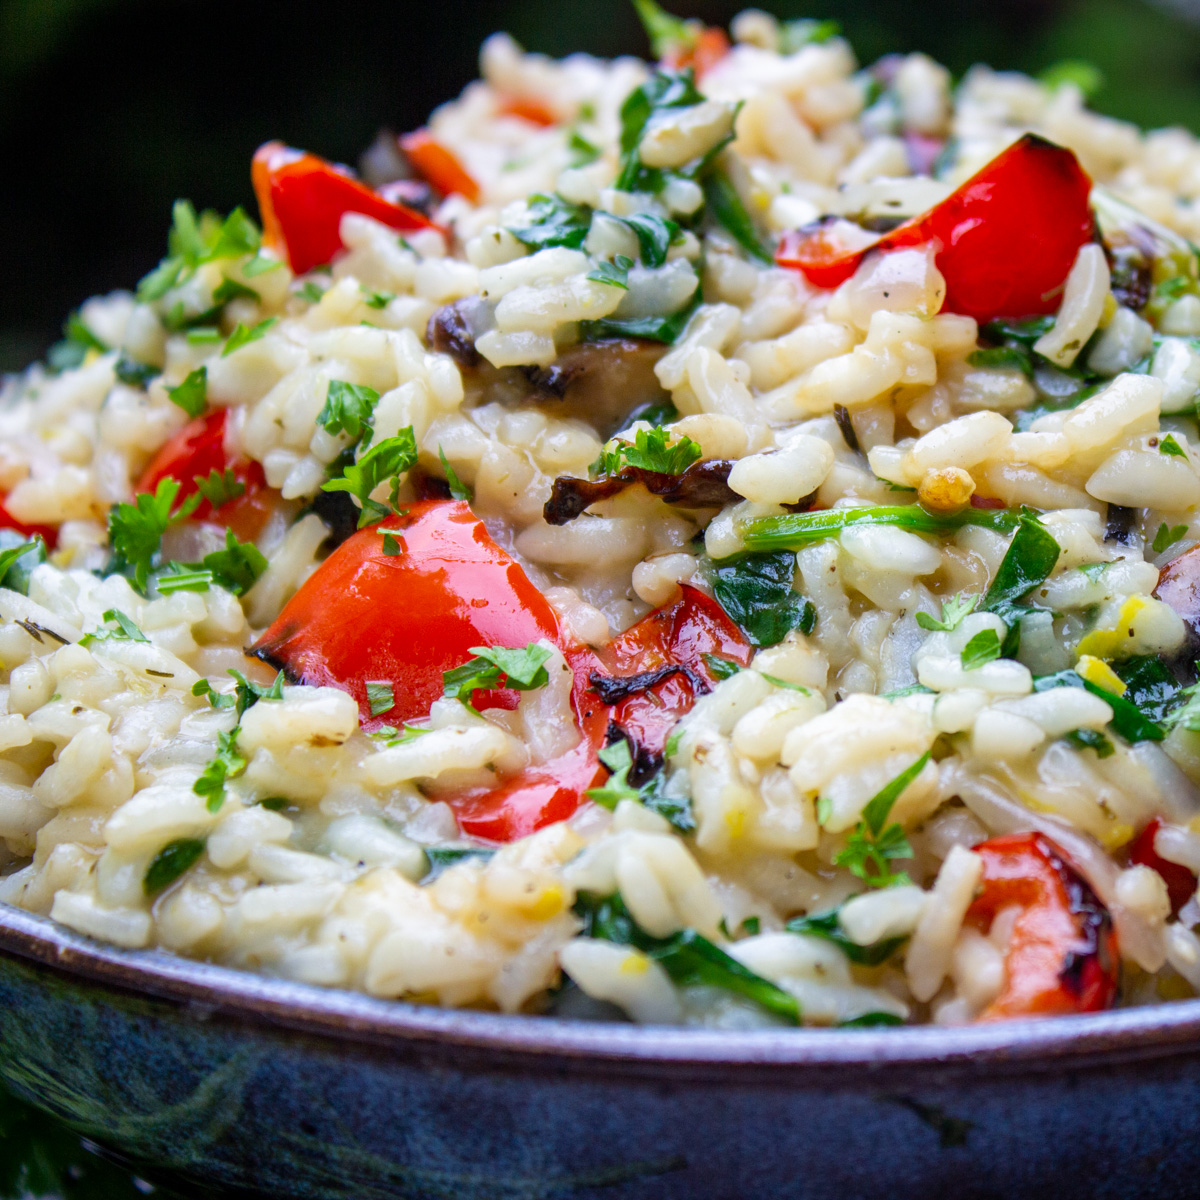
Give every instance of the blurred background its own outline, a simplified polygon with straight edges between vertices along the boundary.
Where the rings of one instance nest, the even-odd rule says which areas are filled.
[[[276,137],[339,161],[353,162],[383,124],[401,131],[419,126],[430,109],[474,79],[479,42],[492,30],[506,29],[528,48],[558,55],[580,48],[601,55],[647,51],[645,39],[627,0],[482,0],[341,0],[337,5],[288,0],[0,0],[0,371],[16,369],[45,352],[69,310],[93,293],[133,284],[163,254],[171,203],[180,196],[223,211],[250,200],[249,158],[260,142]],[[1100,110],[1150,126],[1180,124],[1200,130],[1200,0],[999,0],[973,5],[957,0],[829,0],[778,0],[779,16],[835,17],[865,63],[888,51],[926,50],[959,74],[976,61],[1035,72],[1063,58],[1090,60],[1105,79],[1093,102]],[[743,5],[735,0],[692,0],[669,7],[724,25]]]

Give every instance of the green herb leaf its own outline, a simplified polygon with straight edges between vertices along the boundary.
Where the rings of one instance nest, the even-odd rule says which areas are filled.
[[[521,690],[533,690],[546,685],[550,681],[544,664],[552,655],[551,649],[532,642],[522,648],[486,647],[470,647],[474,657],[462,665],[443,672],[444,697],[457,699],[470,708],[473,691],[509,687]]]
[[[374,291],[370,289],[361,288],[364,304],[373,309],[382,310],[395,299],[395,293],[384,291]]]
[[[716,219],[751,257],[765,264],[774,264],[774,251],[766,244],[755,223],[746,209],[737,190],[725,172],[714,169],[704,181],[704,191],[709,210]]]
[[[870,1012],[838,1023],[838,1028],[863,1028],[903,1026],[904,1020],[892,1013],[880,1012]]]
[[[267,560],[252,542],[239,542],[231,529],[226,529],[226,549],[206,555],[202,563],[203,567],[211,571],[214,581],[235,595],[241,596],[251,588],[267,567]]]
[[[1183,687],[1166,667],[1158,656],[1148,655],[1127,658],[1114,664],[1113,669],[1127,686],[1122,698],[1131,703],[1149,720],[1160,724],[1166,721],[1172,711],[1179,702]]]
[[[620,111],[621,129],[621,170],[615,185],[619,190],[635,192],[644,191],[659,192],[665,181],[663,171],[642,165],[638,152],[638,147],[649,123],[656,114],[668,109],[693,106],[702,102],[704,98],[695,88],[693,72],[688,69],[681,72],[659,70],[644,84],[633,91],[623,104]]]
[[[853,963],[865,966],[877,966],[883,963],[903,945],[908,938],[901,936],[884,939],[864,947],[850,940],[841,929],[839,922],[840,907],[790,919],[784,927],[789,932],[822,938],[837,945]]]
[[[306,280],[302,286],[297,289],[294,294],[308,303],[314,305],[320,302],[325,293],[326,289],[322,288],[312,280]]]
[[[1103,74],[1097,66],[1084,60],[1069,59],[1057,62],[1046,68],[1038,74],[1038,80],[1054,91],[1066,85],[1073,85],[1079,88],[1085,98],[1091,97],[1103,88],[1105,80]]]
[[[1100,759],[1111,756],[1115,751],[1113,744],[1104,734],[1092,729],[1076,729],[1065,734],[1064,739],[1079,749],[1090,749],[1095,751]]]
[[[569,166],[578,167],[590,164],[601,157],[601,149],[582,135],[577,129],[572,129],[567,136],[566,146],[570,153]]]
[[[1113,710],[1112,729],[1131,743],[1145,740],[1162,741],[1167,734],[1162,725],[1143,714],[1135,703],[1082,678],[1073,670],[1066,670],[1051,675],[1034,678],[1034,690],[1039,692],[1062,686],[1082,687],[1105,701]]]
[[[222,305],[232,300],[239,299],[247,299],[258,303],[261,299],[257,291],[235,280],[225,277],[213,292],[213,300],[215,304]]]
[[[283,266],[282,261],[259,254],[244,265],[242,269],[243,275],[250,279],[277,270]]]
[[[768,1011],[795,1023],[800,1019],[799,1003],[791,994],[759,976],[692,929],[686,929],[667,938],[655,938],[636,924],[619,894],[603,897],[581,891],[576,901],[575,912],[584,922],[583,935],[633,947],[659,963],[677,985],[715,987],[750,999]]]
[[[628,466],[663,474],[680,474],[702,457],[702,448],[688,436],[679,437],[668,430],[658,427],[651,429],[637,429],[633,442],[617,441],[611,450],[606,448],[591,469],[596,476],[616,475],[623,467]]]
[[[471,491],[461,480],[457,473],[448,461],[442,448],[439,443],[438,453],[452,498],[458,501],[472,502],[473,498]]]
[[[278,318],[272,317],[264,320],[250,328],[239,322],[227,340],[224,348],[221,353],[221,357],[226,357],[243,347],[263,337],[277,322]]]
[[[364,447],[369,446],[373,435],[372,423],[374,410],[380,399],[379,393],[369,386],[353,384],[342,380],[331,380],[328,385],[325,402],[317,417],[317,422],[330,434],[346,433],[353,441],[361,440]]]
[[[534,194],[527,203],[527,224],[509,228],[509,232],[526,246],[535,249],[561,246],[576,249],[581,247],[587,236],[591,222],[591,210],[585,206],[572,204],[555,195]]]
[[[1180,445],[1173,434],[1168,434],[1161,441],[1159,445],[1159,452],[1164,455],[1183,458],[1186,460],[1188,457],[1186,450]]]
[[[402,475],[414,466],[417,460],[417,452],[413,428],[408,426],[393,437],[385,439],[369,449],[357,461],[346,464],[343,476],[327,481],[321,488],[326,491],[345,491],[358,498],[362,506],[358,527],[362,528],[397,511],[398,494]],[[382,483],[390,483],[389,501],[387,505],[371,499],[371,492]]]
[[[210,588],[213,582],[212,572],[204,568],[192,568],[188,563],[170,562],[153,577],[154,586],[161,595],[166,596],[182,591],[204,592]]]
[[[872,887],[887,887],[911,882],[906,873],[892,873],[887,865],[891,860],[911,857],[913,852],[902,827],[897,823],[886,825],[887,819],[897,799],[921,772],[930,758],[930,752],[925,754],[883,788],[864,808],[863,816],[855,830],[849,835],[846,845],[834,858],[835,865],[844,867]]]
[[[1031,509],[1022,509],[1019,515],[1017,529],[982,603],[981,608],[999,615],[1008,627],[1009,632],[1003,643],[1001,652],[1007,657],[1015,657],[1019,649],[1021,619],[1030,609],[1019,602],[1050,575],[1062,550]]]
[[[218,752],[204,769],[193,785],[194,793],[205,798],[208,811],[215,813],[223,806],[227,781],[242,774],[247,767],[247,760],[236,747],[236,739],[241,729],[235,726],[231,731],[218,733]]]
[[[648,213],[638,213],[623,217],[614,218],[629,227],[635,234],[638,240],[642,261],[647,267],[657,268],[665,265],[669,246],[680,238],[680,225],[668,219]]]
[[[240,671],[230,669],[226,672],[235,680],[235,687],[233,693],[220,693],[213,688],[207,679],[200,679],[193,685],[192,695],[206,697],[213,708],[221,709],[234,707],[239,722],[244,713],[261,699],[282,700],[284,676],[282,671],[278,672],[271,685],[265,686],[250,680]]]
[[[587,274],[586,279],[627,290],[628,286],[628,273],[634,264],[626,255],[616,255],[612,263],[603,261]]]
[[[1026,346],[1019,344],[979,349],[968,355],[967,361],[971,366],[993,369],[1016,369],[1024,373],[1027,377],[1032,378],[1034,369],[1032,353]]]
[[[603,786],[589,789],[584,792],[585,797],[610,810],[614,810],[620,801],[627,799],[641,801],[641,790],[628,783],[627,776],[633,765],[633,761],[628,741],[624,737],[598,751],[598,757],[611,773]]]
[[[688,303],[674,313],[666,315],[624,319],[610,319],[580,321],[580,337],[585,342],[603,341],[614,338],[633,338],[669,344],[675,343],[684,330],[700,303],[701,290],[699,284]]]
[[[469,846],[471,847],[423,847],[429,866],[425,875],[420,881],[422,886],[434,881],[445,869],[467,860],[475,859],[486,861],[492,858],[496,852],[494,848]]]
[[[122,352],[114,366],[114,372],[118,380],[127,385],[135,388],[144,389],[149,382],[161,374],[160,368],[134,360]]]
[[[1011,510],[967,508],[956,514],[941,516],[932,514],[918,505],[900,505],[828,509],[750,520],[740,527],[748,550],[799,549],[808,544],[837,536],[842,529],[863,525],[892,525],[919,533],[940,533],[956,530],[966,525],[977,525],[999,532],[1010,532],[1018,525],[1018,515]]]
[[[1187,533],[1188,527],[1185,523],[1169,528],[1164,521],[1160,526],[1152,542],[1152,552],[1157,555],[1164,553],[1167,549],[1183,538]]]
[[[798,19],[782,22],[779,29],[778,48],[779,53],[785,55],[794,54],[808,44],[822,44],[842,33],[840,23],[834,20]]]
[[[195,326],[188,329],[186,333],[186,340],[189,345],[206,345],[219,343],[223,340],[219,328],[212,326]]]
[[[199,492],[215,511],[228,503],[244,495],[246,490],[245,484],[237,478],[232,468],[226,468],[223,473],[213,467],[207,478],[198,475],[193,478]]]
[[[205,366],[201,366],[189,373],[182,383],[166,390],[170,400],[179,407],[191,418],[196,418],[203,414],[207,407],[206,391],[207,387],[207,370]]]
[[[25,541],[13,530],[0,530],[0,574],[0,586],[28,595],[29,575],[33,569],[47,560],[45,543],[39,534]]]
[[[99,641],[119,640],[149,643],[147,638],[133,620],[120,610],[114,608],[103,612],[103,621],[112,623],[117,628],[107,628],[101,627],[80,639],[80,644],[87,646]]]
[[[1002,647],[1000,637],[994,629],[987,628],[973,636],[962,650],[960,658],[963,669],[968,671],[977,669],[1001,657]]]
[[[703,653],[702,658],[712,676],[721,681],[731,677],[736,674],[742,669],[740,665],[730,660],[711,653]]]
[[[815,624],[816,610],[812,603],[793,588],[797,562],[794,552],[784,551],[748,554],[713,562],[708,574],[715,599],[755,646],[777,645],[793,628],[810,634]]]
[[[686,49],[695,45],[699,23],[686,21],[666,12],[653,0],[633,0],[634,7],[649,39],[653,56],[661,59],[676,48]]]
[[[372,718],[381,715],[396,706],[392,683],[388,681],[366,681],[366,692]]]
[[[978,594],[974,595],[959,593],[942,602],[942,615],[939,621],[923,611],[915,614],[916,623],[924,630],[950,632],[958,628],[964,618],[975,610],[981,598]]]
[[[153,494],[143,493],[136,495],[134,504],[120,503],[109,509],[108,538],[115,557],[109,567],[109,573],[131,569],[135,585],[144,593],[150,570],[159,551],[162,535],[172,521],[172,507],[180,489],[179,481],[168,477],[161,480]]]
[[[170,842],[159,851],[148,867],[143,880],[143,891],[148,896],[156,895],[179,878],[194,865],[204,851],[206,843],[203,839],[181,838]]]

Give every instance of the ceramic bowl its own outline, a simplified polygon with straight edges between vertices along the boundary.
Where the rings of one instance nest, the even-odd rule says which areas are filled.
[[[735,1200],[976,1197],[1192,1197],[1200,1177],[1200,1000],[1077,1017],[946,1029],[773,1030],[729,1033],[442,1010],[275,980],[153,952],[128,952],[100,945],[35,916],[0,904],[0,1077],[15,1092],[105,1146],[227,1194],[253,1194],[326,1200],[557,1200],[571,1196],[610,1200]]]

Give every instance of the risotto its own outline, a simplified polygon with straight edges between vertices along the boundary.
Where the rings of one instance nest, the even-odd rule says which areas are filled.
[[[1089,111],[1070,65],[1040,80],[975,66],[960,82],[924,55],[890,56],[862,70],[834,25],[744,12],[726,33],[641,5],[659,62],[529,55],[501,34],[482,47],[482,78],[411,135],[381,135],[355,172],[272,142],[251,165],[261,222],[175,206],[167,256],[136,288],[84,303],[46,362],[4,382],[0,401],[0,899],[124,948],[150,947],[294,980],[437,1004],[717,1027],[960,1023],[1160,1002],[1200,992],[1200,699],[1193,665],[1200,633],[1200,259],[1200,145],[1178,128],[1148,133]]]

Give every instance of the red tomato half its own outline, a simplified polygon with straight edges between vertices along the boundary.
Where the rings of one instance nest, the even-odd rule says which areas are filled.
[[[867,254],[929,243],[936,245],[936,262],[948,285],[942,311],[972,316],[981,322],[1004,317],[1015,318],[1054,313],[1060,304],[1062,287],[1080,248],[1092,238],[1094,225],[1089,205],[1091,182],[1072,152],[1029,133],[999,155],[932,210],[896,228],[866,250],[848,251],[831,239],[828,228],[820,225],[785,236],[776,258],[778,265],[800,269],[817,287],[835,287],[852,275]]]
[[[1187,867],[1162,858],[1155,848],[1155,837],[1162,824],[1160,818],[1154,818],[1130,846],[1129,858],[1132,864],[1143,865],[1155,870],[1166,882],[1173,915],[1177,915],[1179,911],[1195,893],[1197,888],[1197,877]]]
[[[965,918],[986,930],[1000,910],[1017,904],[1021,911],[1014,924],[1006,959],[1006,980],[1002,992],[978,1018],[983,1021],[1020,1017],[1096,1011],[1112,1007],[1116,994],[1119,963],[1111,916],[1059,847],[1040,833],[1023,833],[994,838],[973,848],[984,860],[983,883]]]
[[[284,252],[293,271],[298,275],[331,261],[343,247],[340,235],[341,217],[350,212],[366,215],[400,232],[437,227],[417,210],[384,199],[368,186],[320,157],[288,147],[279,142],[268,142],[255,153],[252,166],[252,181],[260,209],[265,243],[280,252]]]
[[[267,486],[261,465],[254,460],[228,457],[225,447],[226,409],[218,409],[203,417],[196,418],[168,440],[151,461],[136,485],[135,492],[153,492],[163,478],[174,478],[182,484],[176,503],[198,491],[196,477],[207,478],[214,469],[221,475],[229,468],[245,488],[243,495],[223,505],[215,512],[207,501],[202,501],[193,516],[196,520],[217,522],[228,527],[242,540],[254,540],[262,530],[272,510],[275,496]]]
[[[57,527],[46,525],[30,525],[18,520],[10,514],[4,503],[5,496],[0,495],[0,528],[14,531],[27,539],[37,536],[41,536],[48,550],[53,550],[57,544]]]

